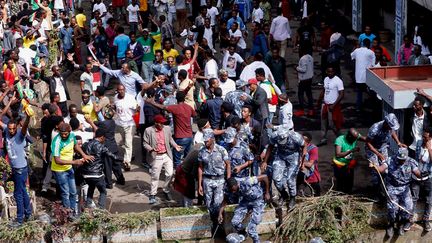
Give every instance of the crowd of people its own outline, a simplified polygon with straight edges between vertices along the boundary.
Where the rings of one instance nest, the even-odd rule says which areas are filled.
[[[16,227],[32,216],[26,185],[29,171],[25,148],[35,140],[28,131],[30,118],[39,113],[31,110],[41,104],[40,136],[43,165],[41,193],[50,190],[53,177],[63,206],[72,210],[72,221],[85,208],[106,208],[107,189],[127,184],[131,162],[142,165],[150,174],[149,205],[158,204],[161,199],[157,197],[160,174],[164,171],[163,193],[166,201],[173,201],[172,188],[183,196],[182,206],[205,204],[215,225],[222,223],[225,204],[237,204],[232,223],[238,234],[229,239],[250,235],[254,242],[260,242],[257,230],[266,201],[293,209],[300,186],[310,189],[312,197],[321,195],[318,147],[327,144],[327,134],[330,129],[336,136],[333,163],[337,191],[352,193],[356,162],[354,154],[360,151],[358,143],[365,142],[366,157],[371,163],[374,185],[381,186],[379,178],[383,178],[388,191],[389,222],[394,225],[399,208],[411,213],[423,187],[430,192],[430,167],[431,135],[422,97],[415,100],[412,121],[413,142],[408,148],[398,138],[399,123],[394,114],[388,114],[383,121],[374,124],[365,137],[353,128],[341,134],[344,118],[342,107],[345,83],[341,75],[341,60],[344,55],[345,38],[325,20],[320,18],[310,1],[289,5],[288,1],[207,1],[113,0],[110,4],[100,0],[93,1],[90,21],[81,3],[42,0],[33,2],[7,1],[0,11],[3,66],[0,85],[2,109],[2,153],[11,164],[17,212]],[[350,57],[355,61],[356,109],[362,111],[367,67],[386,66],[392,58],[367,25]],[[407,35],[397,57],[397,65],[418,65],[430,63],[421,44],[412,44]],[[311,133],[296,131],[293,117],[314,117],[318,112],[321,123],[320,144],[313,144]],[[288,47],[299,52],[296,68],[299,89],[289,86],[287,75],[287,61]],[[314,81],[314,52],[321,53],[321,91],[319,97],[313,97],[312,88]],[[387,151],[391,136],[400,148],[396,155],[390,158]],[[402,224],[400,233],[410,228],[410,213],[399,217]],[[302,22],[295,32],[290,28],[290,12]],[[299,108],[294,113],[290,95],[297,92]],[[429,232],[430,194],[425,216],[425,229]],[[246,230],[242,223],[249,211],[252,215]],[[136,135],[140,137],[140,146],[134,147],[133,139]],[[69,80],[78,72],[79,85]],[[71,102],[79,93],[81,97],[81,104]],[[95,189],[99,191],[98,203],[93,200]],[[418,90],[421,96],[431,99],[424,91]]]

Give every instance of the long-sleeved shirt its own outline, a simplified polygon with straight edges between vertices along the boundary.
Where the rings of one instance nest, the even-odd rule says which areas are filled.
[[[312,79],[314,74],[314,64],[313,57],[309,54],[305,54],[307,55],[303,55],[300,59],[298,65],[296,69],[298,73],[298,77],[299,81],[305,80]]]
[[[279,41],[283,41],[289,38],[291,38],[291,31],[288,19],[286,17],[282,16],[278,16],[272,21],[270,29],[270,33],[273,37],[274,40]]]
[[[397,54],[397,64],[400,65],[407,65],[410,57],[412,54],[412,50],[414,47],[413,43],[412,45],[411,43],[409,47],[404,46],[406,45],[405,44],[401,46]]]
[[[109,69],[102,65],[100,67],[102,71],[109,75],[113,76],[119,79],[121,83],[122,84],[123,84],[126,90],[126,93],[134,96],[135,97],[137,93],[135,83],[137,82],[141,84],[145,82],[141,77],[140,75],[132,71],[128,74],[123,73],[121,70],[113,70]]]

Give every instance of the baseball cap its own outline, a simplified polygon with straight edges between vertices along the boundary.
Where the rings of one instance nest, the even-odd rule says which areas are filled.
[[[243,87],[249,84],[247,83],[249,82],[247,82],[243,80],[240,79],[236,81],[236,87],[239,88]]]
[[[214,138],[214,134],[212,129],[208,128],[206,129],[204,129],[203,132],[203,138],[204,142],[206,142],[213,138]]]
[[[406,160],[408,157],[408,149],[403,147],[401,147],[398,149],[397,158],[397,159],[402,160]]]
[[[248,80],[248,84],[250,85],[253,84],[257,85],[258,84],[258,80],[256,78],[252,78]]]
[[[234,140],[236,136],[237,132],[235,128],[231,127],[230,127],[226,129],[224,135],[224,139],[225,143],[232,143]]]
[[[166,122],[167,120],[163,115],[159,114],[157,114],[156,116],[155,114],[154,121],[156,123],[162,123],[162,124]]]
[[[393,113],[389,113],[389,114],[385,116],[384,120],[389,126],[392,130],[398,130],[400,126],[397,118],[395,114]]]

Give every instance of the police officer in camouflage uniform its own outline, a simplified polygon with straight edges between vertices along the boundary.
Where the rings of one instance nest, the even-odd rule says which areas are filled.
[[[246,232],[242,223],[248,212],[251,212],[250,220],[247,226],[247,234],[252,238],[254,243],[260,242],[259,236],[257,230],[257,226],[261,221],[265,205],[264,198],[267,202],[270,200],[269,181],[267,175],[259,175],[259,176],[239,178],[233,177],[227,180],[227,186],[231,193],[235,193],[241,198],[240,202],[236,208],[231,222],[235,230],[241,235],[245,236]],[[218,222],[222,224],[223,218],[223,213],[226,202],[225,200],[219,212]],[[238,237],[231,237],[235,235],[231,234],[226,238],[227,242],[234,242],[232,238],[240,238]],[[265,183],[265,195],[263,192],[260,182]],[[240,237],[243,239],[246,237]]]
[[[264,160],[261,165],[262,172],[266,170],[267,165],[269,158],[272,153],[273,149],[276,149],[275,154],[275,158],[272,164],[273,174],[273,180],[277,189],[281,193],[281,197],[284,201],[287,200],[288,196],[290,197],[288,208],[291,209],[295,206],[295,198],[297,194],[296,187],[296,180],[299,169],[299,163],[301,155],[306,153],[305,142],[302,135],[289,129],[287,125],[281,125],[270,135],[270,143],[267,149]],[[288,186],[289,196],[286,190],[286,186]]]
[[[385,116],[383,121],[378,122],[372,125],[369,130],[368,133],[365,146],[366,158],[375,165],[380,166],[388,157],[388,149],[390,142],[390,140],[392,137],[399,147],[407,147],[400,142],[396,133],[400,126],[397,118],[394,113],[390,113]],[[372,183],[375,188],[380,188],[381,186],[378,175],[376,170],[372,170]],[[381,173],[385,176],[386,170]],[[380,197],[383,196],[379,194],[376,196]],[[382,193],[382,191],[377,191],[377,193]]]
[[[421,174],[418,168],[418,162],[408,156],[408,149],[401,147],[398,151],[397,155],[391,157],[384,161],[380,166],[376,167],[379,172],[383,172],[388,169],[388,172],[385,183],[389,196],[387,203],[387,209],[389,225],[386,232],[389,237],[393,237],[394,224],[399,217],[400,223],[399,234],[403,236],[404,231],[408,231],[411,225],[409,220],[410,218],[410,212],[412,212],[413,204],[410,188],[410,184],[413,174],[420,178]],[[372,162],[370,162],[370,167],[377,166]]]
[[[253,161],[254,155],[250,151],[246,143],[243,142],[237,138],[237,132],[235,128],[231,127],[225,130],[224,136],[224,140],[226,144],[228,144],[229,150],[228,148],[228,153],[231,164],[232,175],[239,178],[247,177],[250,175],[249,168]]]
[[[231,167],[227,151],[221,146],[215,143],[214,134],[212,129],[203,129],[203,138],[205,145],[200,150],[198,154],[198,160],[199,164],[198,171],[198,190],[200,195],[204,195],[206,204],[212,218],[212,219],[216,219],[218,212],[223,200],[224,195],[225,173],[227,178],[230,178],[231,174]]]
[[[241,80],[237,80],[236,82],[236,86],[237,90],[229,92],[226,95],[224,101],[230,103],[234,105],[234,110],[235,114],[239,117],[242,117],[241,111],[242,107],[247,103],[239,98],[244,95],[247,99],[245,100],[252,100],[251,96],[245,92],[245,89],[249,82]]]

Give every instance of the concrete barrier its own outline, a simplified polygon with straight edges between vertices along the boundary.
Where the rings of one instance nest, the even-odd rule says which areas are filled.
[[[164,208],[160,209],[160,225],[162,240],[174,240],[193,239],[197,239],[210,238],[211,236],[212,222],[209,214],[206,209],[201,207],[197,212],[189,215],[171,215],[167,214],[167,210],[176,210],[172,208]],[[184,208],[178,208],[179,212],[186,209]]]

